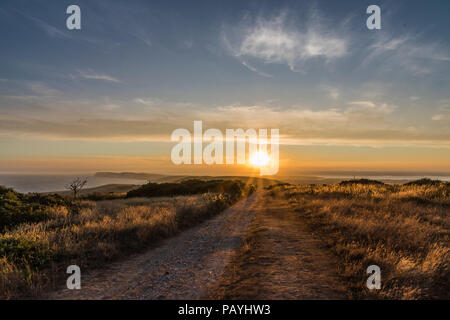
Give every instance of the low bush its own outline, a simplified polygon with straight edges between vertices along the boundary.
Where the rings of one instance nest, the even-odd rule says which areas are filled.
[[[341,181],[339,184],[342,185],[363,184],[361,185],[382,185],[386,184],[380,181],[370,179],[366,179],[362,178],[364,179],[354,179]]]
[[[0,232],[18,225],[24,223],[40,222],[49,219],[50,217],[46,209],[50,207],[54,207],[67,205],[68,203],[63,197],[56,195],[24,194],[18,193],[11,189],[0,186]]]
[[[406,186],[438,186],[442,184],[443,184],[443,182],[439,180],[433,180],[428,178],[424,178],[422,179],[421,179],[405,183]]]
[[[139,197],[162,197],[166,196],[189,195],[208,193],[226,193],[238,197],[240,197],[246,193],[254,191],[254,187],[251,185],[249,186],[238,180],[210,180],[206,181],[197,179],[191,179],[176,183],[154,183],[150,182],[134,190],[129,191],[126,196],[126,198]]]

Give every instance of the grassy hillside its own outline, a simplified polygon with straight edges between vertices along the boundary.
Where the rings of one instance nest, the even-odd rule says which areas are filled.
[[[339,268],[342,278],[351,289],[354,298],[423,299],[450,298],[450,185],[439,181],[423,180],[412,182],[405,185],[388,185],[375,181],[350,180],[339,184],[323,186],[304,186],[284,185],[272,187],[270,193],[276,197],[286,197],[298,214],[298,218],[305,222],[318,237],[323,238],[328,247],[340,261]],[[366,268],[373,263],[381,268],[382,289],[369,291],[365,284],[367,277]]]
[[[39,295],[42,291],[64,283],[65,269],[69,264],[75,264],[85,270],[125,256],[153,245],[159,240],[172,236],[184,229],[194,225],[222,211],[254,190],[238,181],[231,184],[234,188],[214,193],[204,193],[193,196],[177,196],[169,198],[137,198],[97,201],[88,201],[79,199],[70,201],[59,196],[23,195],[8,189],[3,189],[3,196],[0,201],[0,221],[6,217],[15,223],[4,224],[4,229],[0,234],[0,299]],[[35,216],[34,207],[36,203],[40,204],[39,209],[39,216]],[[62,202],[54,201],[54,197]]]

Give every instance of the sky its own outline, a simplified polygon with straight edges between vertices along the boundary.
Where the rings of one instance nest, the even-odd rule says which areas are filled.
[[[280,174],[297,174],[318,170],[346,170],[450,172],[450,1],[177,1],[62,1],[5,0],[0,4],[0,172],[55,173],[109,171],[130,171],[208,174],[239,174],[251,169],[240,166],[174,166],[170,160],[171,143],[170,134],[177,128],[193,129],[193,120],[202,120],[204,128],[245,128],[278,128],[280,132]],[[366,26],[366,7],[375,3],[381,7],[381,30],[369,30]],[[68,30],[66,8],[74,3],[81,8],[81,30]]]

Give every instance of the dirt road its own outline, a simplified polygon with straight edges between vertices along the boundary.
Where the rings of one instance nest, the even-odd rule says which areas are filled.
[[[345,299],[349,297],[337,274],[335,258],[323,247],[323,243],[307,230],[298,213],[293,210],[285,199],[277,199],[267,196],[261,199],[260,208],[254,218],[243,240],[244,244],[236,252],[220,279],[204,298],[213,299],[285,299],[289,300],[306,299]]]
[[[267,195],[265,191],[260,190],[247,199],[241,201],[214,218],[161,243],[159,247],[121,262],[114,263],[104,270],[82,274],[82,290],[65,289],[54,293],[46,298],[53,299],[197,299],[204,298],[307,299],[346,298],[345,290],[340,285],[334,270],[333,260],[321,246],[321,242],[308,233],[299,223],[289,219],[290,210],[284,200],[275,200]]]

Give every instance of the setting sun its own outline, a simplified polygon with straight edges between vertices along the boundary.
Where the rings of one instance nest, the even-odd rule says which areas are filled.
[[[251,155],[249,160],[250,164],[256,167],[262,167],[268,165],[270,161],[270,158],[266,151],[258,151]]]

